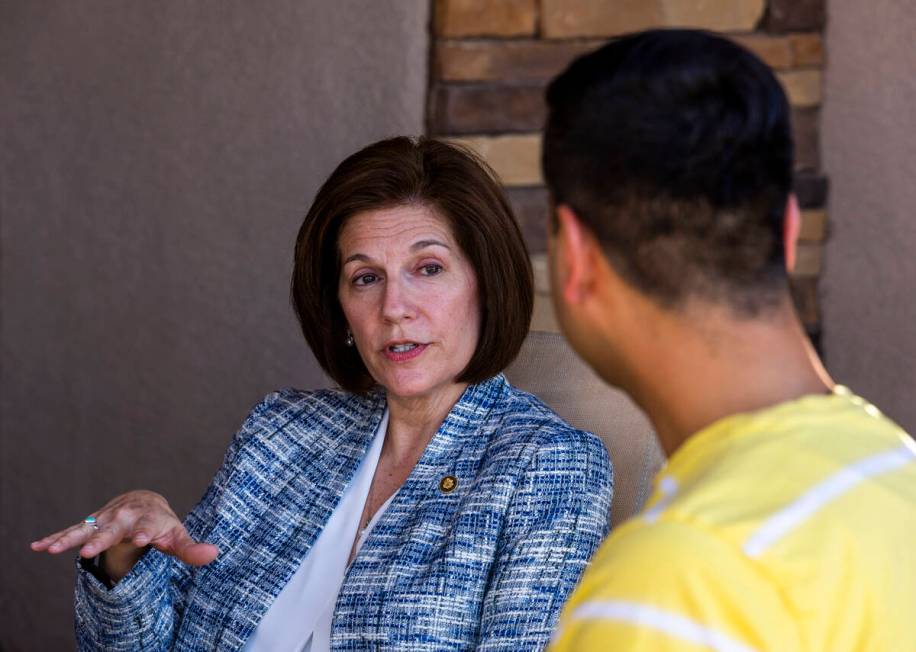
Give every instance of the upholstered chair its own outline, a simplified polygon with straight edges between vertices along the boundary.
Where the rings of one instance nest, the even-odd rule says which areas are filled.
[[[612,524],[616,525],[638,512],[648,497],[653,477],[663,463],[664,457],[646,417],[623,393],[605,384],[572,350],[561,335],[555,332],[532,331],[526,340],[519,356],[506,372],[509,381],[524,390],[533,393],[575,427],[593,432],[603,440],[609,451],[614,467],[614,496],[611,509]]]

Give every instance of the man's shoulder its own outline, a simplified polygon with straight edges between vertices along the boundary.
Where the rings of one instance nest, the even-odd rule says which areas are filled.
[[[575,620],[585,612],[608,605],[628,605],[639,610],[662,611],[678,619],[712,622],[722,618],[722,605],[742,605],[741,611],[753,611],[758,608],[769,613],[779,608],[778,590],[727,540],[700,525],[669,518],[651,522],[638,517],[619,527],[605,542],[593,559],[567,608],[567,613]]]
[[[639,515],[619,526],[610,535],[594,558],[589,572],[596,581],[596,585],[607,584],[607,580],[612,579],[617,582],[630,577],[638,583],[657,581],[666,582],[685,571],[697,571],[712,560],[721,560],[726,556],[734,556],[736,552],[726,539],[718,535],[715,531],[675,518],[667,518],[655,521]]]
[[[812,396],[755,414],[741,415],[724,423],[724,428],[694,436],[707,439],[689,441],[672,458],[668,467],[669,496],[653,509],[668,518],[698,525],[743,549],[747,539],[769,522],[789,519],[798,526],[814,522],[820,527],[843,527],[851,520],[844,510],[823,510],[819,507],[884,502],[889,498],[884,491],[873,491],[893,479],[885,473],[906,465],[916,474],[916,447],[907,435],[868,404],[835,396]],[[916,498],[916,482],[908,493]]]
[[[622,649],[659,652],[698,648],[746,650],[759,649],[747,643],[766,641],[762,649],[795,650],[795,629],[781,601],[779,591],[728,542],[702,526],[674,519],[651,521],[637,518],[625,523],[611,535],[596,555],[566,607],[557,633],[555,651],[606,649],[609,642]]]

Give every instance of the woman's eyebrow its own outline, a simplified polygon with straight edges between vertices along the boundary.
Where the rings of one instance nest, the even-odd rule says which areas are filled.
[[[411,251],[415,251],[431,246],[440,246],[450,250],[450,246],[438,240],[430,239],[427,240],[421,240],[415,243],[410,247]]]
[[[352,255],[348,257],[343,261],[342,265],[345,265],[351,262],[356,261],[367,262],[371,262],[369,257],[364,254],[358,253]]]
[[[418,241],[411,245],[410,250],[415,251],[431,246],[440,246],[450,250],[450,246],[441,241],[433,239],[427,239]],[[348,257],[343,261],[342,265],[345,265],[351,262],[357,261],[364,262],[371,262],[370,257],[361,253],[357,253]]]

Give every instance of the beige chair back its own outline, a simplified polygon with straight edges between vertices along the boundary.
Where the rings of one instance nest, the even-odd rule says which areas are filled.
[[[664,457],[648,420],[626,395],[604,383],[575,353],[559,333],[532,331],[528,336],[517,359],[506,371],[506,376],[512,384],[537,396],[573,426],[595,433],[603,440],[608,449],[613,464],[615,489],[611,512],[612,524],[616,525],[638,512],[650,494],[652,479],[663,463]]]

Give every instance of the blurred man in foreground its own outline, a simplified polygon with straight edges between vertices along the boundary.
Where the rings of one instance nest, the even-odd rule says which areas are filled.
[[[576,349],[606,381],[625,390],[646,411],[669,458],[644,512],[615,531],[602,547],[565,610],[554,640],[554,650],[831,650],[916,650],[916,447],[908,435],[867,402],[831,381],[810,345],[792,307],[787,272],[794,265],[801,213],[791,190],[793,162],[789,107],[779,83],[763,62],[730,41],[702,32],[675,30],[631,34],[575,61],[547,90],[549,112],[542,163],[554,204],[550,251],[554,303],[562,329]]]

